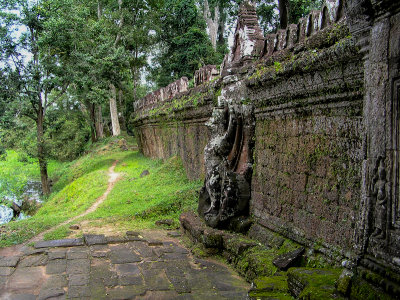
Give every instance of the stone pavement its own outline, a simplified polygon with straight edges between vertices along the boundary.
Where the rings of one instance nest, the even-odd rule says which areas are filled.
[[[249,285],[232,271],[222,264],[210,260],[193,258],[185,247],[180,246],[177,239],[158,241],[143,238],[139,233],[128,232],[126,237],[106,237],[102,235],[86,235],[81,239],[73,239],[37,242],[34,247],[24,250],[24,254],[17,256],[4,257],[0,259],[0,299],[14,300],[49,299],[246,299]]]

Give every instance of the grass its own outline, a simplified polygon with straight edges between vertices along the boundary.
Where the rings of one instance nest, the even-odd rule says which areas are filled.
[[[181,161],[175,157],[165,161],[148,159],[136,151],[122,151],[118,145],[118,139],[112,138],[93,146],[89,153],[75,161],[58,165],[51,173],[55,181],[53,192],[45,203],[32,218],[17,222],[11,222],[0,227],[0,247],[8,246],[21,243],[40,233],[84,212],[106,191],[108,184],[108,178],[107,171],[114,161],[118,161],[115,171],[121,173],[121,179],[117,182],[105,201],[98,207],[96,211],[78,220],[86,222],[85,226],[102,227],[109,225],[118,230],[146,228],[153,228],[155,220],[168,218],[173,220],[178,224],[179,215],[183,210],[195,208],[197,201],[197,191],[201,185],[201,181],[189,181],[185,175]],[[69,233],[69,224],[58,228],[46,234],[44,239],[55,239],[67,237]],[[150,174],[141,178],[140,175],[144,170],[148,170]]]
[[[0,203],[3,197],[13,195],[19,196],[23,191],[28,180],[40,181],[40,173],[37,159],[29,157],[24,153],[20,151],[8,150],[4,160],[0,160],[0,182],[1,186],[0,193]],[[56,171],[62,167],[63,163],[52,160],[48,161],[48,172],[51,177]]]
[[[201,181],[194,181],[190,182],[185,175],[181,161],[176,157],[171,158],[164,163],[159,160],[150,160],[137,152],[128,155],[123,162],[119,163],[115,171],[123,174],[123,179],[117,182],[107,199],[96,211],[86,216],[83,220],[96,220],[100,219],[104,222],[130,223],[128,228],[134,229],[143,228],[153,228],[155,220],[167,218],[175,220],[177,224],[180,213],[184,210],[192,209],[196,206],[197,200],[197,191],[201,185]],[[150,174],[140,179],[140,173],[145,170],[149,170]]]

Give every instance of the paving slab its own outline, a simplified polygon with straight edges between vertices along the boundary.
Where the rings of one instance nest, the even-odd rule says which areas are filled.
[[[10,277],[6,286],[6,289],[10,291],[25,291],[34,292],[40,289],[40,288],[46,279],[45,272],[45,267],[23,267],[21,268],[17,268],[13,274]]]
[[[56,259],[48,262],[46,266],[46,273],[50,275],[51,274],[61,274],[65,272],[66,268],[66,260],[64,259]]]
[[[84,244],[84,242],[82,238],[78,238],[80,239],[68,239],[56,240],[46,241],[42,241],[35,243],[34,247],[37,248],[41,248],[60,247],[64,247],[83,246]]]
[[[0,257],[0,299],[36,300],[41,299],[97,299],[179,299],[246,299],[249,286],[246,282],[221,263],[205,259],[194,259],[186,248],[175,239],[173,240],[165,234],[165,241],[157,235],[157,241],[131,240],[125,236],[120,242],[115,240],[110,242],[108,237],[96,235],[85,236],[85,243],[80,239],[71,239],[52,241],[38,242],[34,247],[42,247],[25,251],[22,256],[13,258],[7,261]],[[126,235],[132,238],[142,237],[139,232]]]
[[[12,274],[15,270],[15,268],[11,267],[0,267],[0,276],[8,276]]]
[[[16,267],[17,263],[18,264],[20,257],[13,256],[15,257],[5,257],[0,259],[0,267]]]
[[[20,262],[19,263],[19,267],[29,267],[40,266],[44,266],[46,265],[48,260],[48,256],[44,254],[39,254],[41,255],[33,255],[22,258]]]
[[[107,241],[104,235],[91,235],[87,234],[83,236],[85,243],[90,246],[91,245],[96,245],[107,244]]]

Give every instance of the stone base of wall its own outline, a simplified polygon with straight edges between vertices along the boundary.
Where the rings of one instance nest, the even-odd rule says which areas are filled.
[[[398,280],[398,275],[390,273],[383,274],[377,265],[364,267],[360,266],[356,268],[350,262],[346,261],[339,263],[334,256],[331,260],[321,252],[310,248],[305,249],[300,245],[280,235],[266,229],[257,224],[253,224],[247,235],[233,233],[208,227],[195,213],[187,212],[180,216],[181,227],[184,232],[194,243],[192,251],[195,256],[204,256],[221,255],[248,281],[252,283],[252,287],[249,291],[249,299],[295,299],[357,299],[361,300],[368,299],[395,299],[400,292],[400,288]]]

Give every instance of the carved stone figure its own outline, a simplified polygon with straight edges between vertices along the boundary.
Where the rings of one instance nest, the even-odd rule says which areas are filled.
[[[235,217],[247,214],[248,204],[250,197],[250,187],[252,166],[250,153],[251,153],[249,141],[252,141],[250,137],[254,130],[254,123],[252,120],[252,109],[230,103],[224,107],[220,107],[214,108],[211,119],[206,124],[211,128],[212,138],[205,148],[204,159],[205,157],[206,175],[205,182],[200,194],[199,205],[198,209],[200,216],[204,217],[207,224],[212,227],[228,227],[231,219]],[[248,120],[243,122],[244,118]]]
[[[376,239],[384,239],[386,236],[385,232],[386,232],[387,205],[386,173],[384,161],[381,157],[379,160],[379,166],[376,172],[376,174],[373,180],[373,187],[372,194],[375,198],[374,219],[374,230],[371,236]]]

